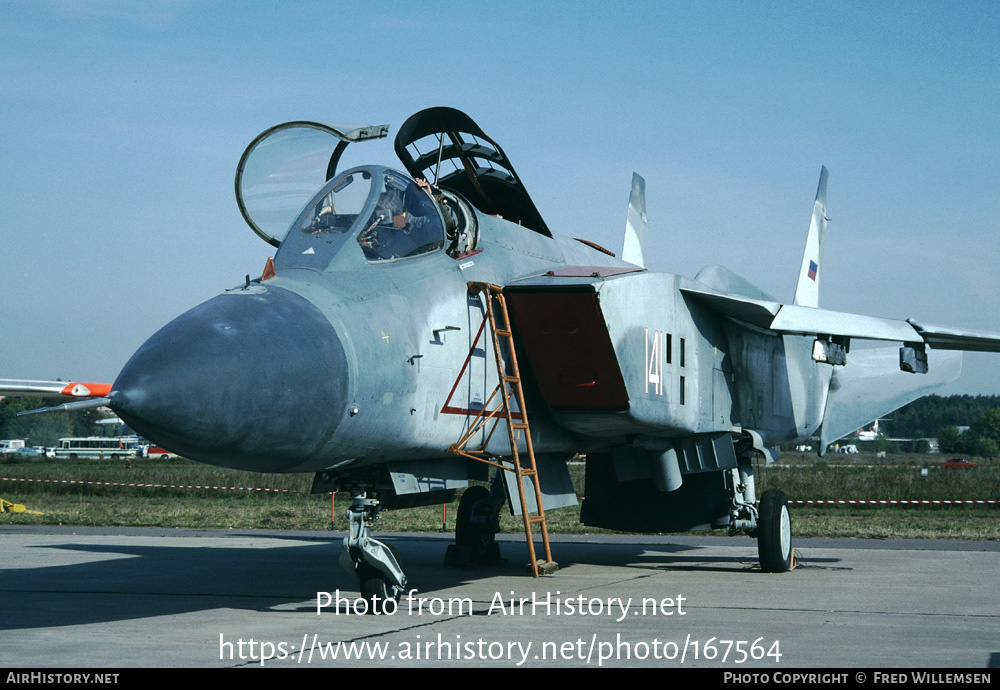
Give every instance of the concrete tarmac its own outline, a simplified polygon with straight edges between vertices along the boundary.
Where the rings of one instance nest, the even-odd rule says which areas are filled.
[[[353,613],[358,584],[337,565],[343,533],[0,526],[0,667],[120,668],[125,667],[474,667],[628,666],[717,667],[751,671],[799,668],[982,668],[1000,663],[1000,543],[797,539],[798,569],[779,575],[758,572],[755,542],[743,537],[553,536],[553,555],[561,567],[555,575],[536,580],[524,574],[527,551],[521,536],[500,536],[504,563],[476,570],[444,568],[442,562],[452,534],[396,534],[379,536],[397,548],[414,592],[401,600],[394,615],[368,616]]]

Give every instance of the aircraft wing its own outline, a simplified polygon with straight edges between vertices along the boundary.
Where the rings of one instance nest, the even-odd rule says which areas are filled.
[[[934,392],[940,386],[957,378],[961,372],[961,353],[930,351],[928,372],[918,376],[900,370],[898,347],[878,347],[849,353],[849,366],[834,367],[826,409],[820,431],[820,455],[824,454],[826,447],[890,410],[897,409],[918,398]]]
[[[14,379],[0,379],[0,394],[7,395],[43,397],[52,397],[59,395],[82,398],[101,397],[108,396],[113,384],[54,381],[24,380]]]
[[[792,305],[782,305],[770,326],[771,330],[786,334],[812,335],[816,334],[831,335],[876,340],[901,341],[914,341],[916,333],[912,327],[905,321]]]
[[[919,333],[924,341],[933,348],[944,350],[956,350],[994,352],[1000,351],[1000,334],[989,332],[978,332],[965,329],[957,329],[926,324],[920,324],[911,319],[906,319],[908,323]]]
[[[743,322],[781,334],[839,336],[852,338],[926,344],[935,349],[1000,352],[1000,334],[920,324],[912,320],[899,320],[786,304],[739,295],[722,294],[707,288],[689,286],[681,288],[681,292],[717,312]]]
[[[35,397],[53,397],[61,395],[79,399],[56,406],[21,412],[17,416],[30,414],[59,411],[70,411],[103,406],[108,403],[112,384],[8,379],[0,379],[0,395]]]

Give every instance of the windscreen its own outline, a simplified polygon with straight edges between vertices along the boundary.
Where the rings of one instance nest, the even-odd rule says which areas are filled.
[[[359,217],[367,206],[369,198],[372,194],[372,173],[367,170],[355,170],[340,176],[331,183],[300,217],[284,240],[275,258],[275,268],[291,267],[323,270],[340,248],[357,234]]]
[[[423,255],[443,248],[445,241],[444,223],[434,198],[401,173],[376,166],[352,169],[341,174],[314,196],[292,225],[275,257],[275,269],[286,267],[325,270],[337,253],[344,252],[369,262],[384,262]],[[347,256],[348,264],[356,261]]]

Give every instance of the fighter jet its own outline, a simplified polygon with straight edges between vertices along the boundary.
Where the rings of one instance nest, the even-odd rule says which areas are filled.
[[[496,554],[497,515],[505,504],[524,518],[533,573],[551,564],[543,510],[577,503],[566,465],[574,454],[586,455],[586,497],[580,517],[586,525],[640,532],[721,528],[757,539],[762,569],[779,572],[792,568],[792,541],[786,496],[781,490],[755,491],[753,460],[774,461],[777,446],[820,436],[820,454],[838,438],[958,377],[962,350],[1000,351],[1000,335],[820,309],[828,172],[821,173],[793,301],[782,303],[723,267],[709,266],[692,278],[647,270],[650,247],[643,178],[634,175],[621,256],[587,241],[551,232],[503,150],[467,114],[441,106],[416,113],[394,137],[398,164],[338,168],[346,146],[387,136],[388,125],[361,127],[298,121],[272,127],[251,141],[237,167],[235,196],[253,232],[278,249],[263,271],[181,315],[150,337],[129,360],[110,389],[92,384],[0,381],[5,392],[80,396],[57,410],[106,405],[138,433],[172,452],[209,464],[256,471],[315,473],[314,492],[343,491],[351,495],[350,528],[340,559],[374,609],[402,593],[408,582],[394,551],[372,535],[371,524],[381,509],[441,503],[476,479],[490,482],[466,489],[458,510],[455,558],[475,564]],[[531,528],[540,526],[547,552],[536,558]],[[860,339],[893,343],[851,352],[851,341]]]

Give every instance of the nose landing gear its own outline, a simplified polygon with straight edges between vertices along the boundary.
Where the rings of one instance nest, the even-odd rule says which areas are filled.
[[[394,611],[394,605],[405,588],[406,577],[401,568],[394,548],[372,537],[369,526],[377,517],[379,509],[379,499],[369,498],[367,489],[351,489],[352,504],[347,511],[350,524],[348,536],[344,538],[343,547],[339,562],[344,569],[358,578],[362,595],[368,602],[367,613],[378,615]]]

